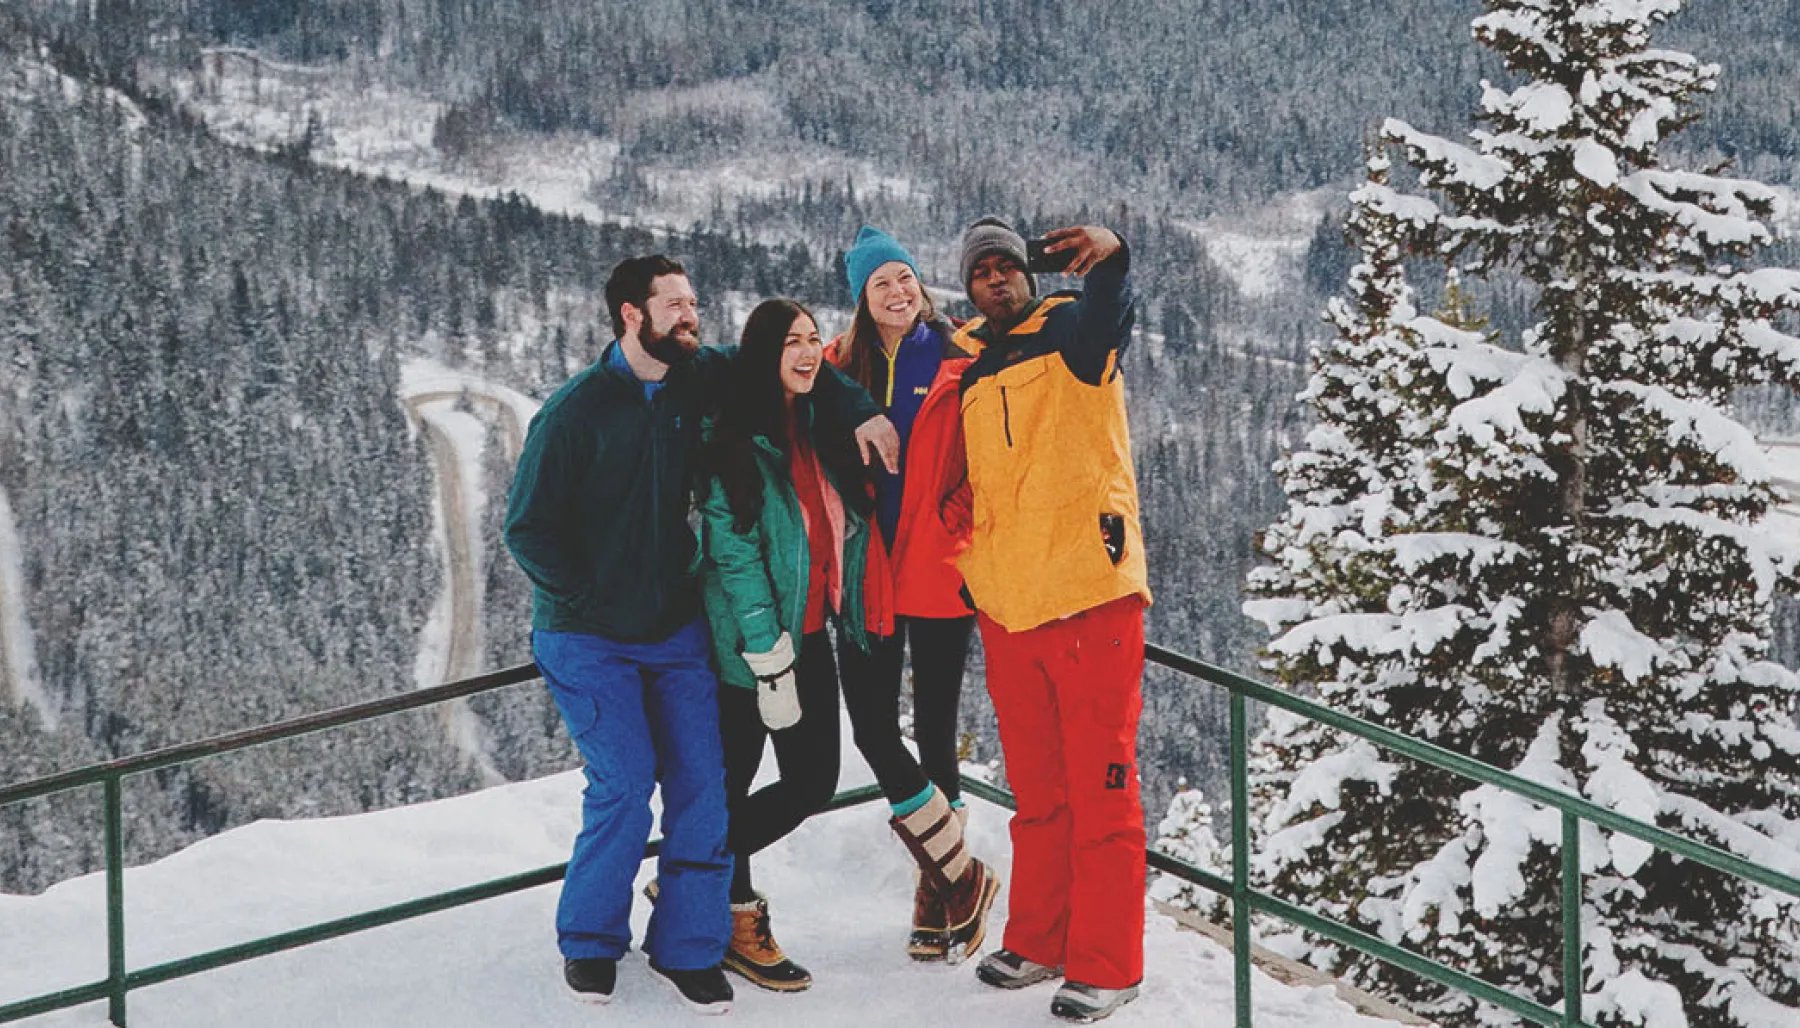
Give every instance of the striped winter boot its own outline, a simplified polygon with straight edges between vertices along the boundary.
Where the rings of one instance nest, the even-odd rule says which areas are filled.
[[[915,960],[923,962],[945,960],[948,947],[947,913],[935,889],[928,887],[922,872],[915,872],[915,899],[912,928],[908,942],[908,954]],[[966,831],[969,815],[967,806],[952,806],[961,828]]]
[[[941,911],[941,919],[925,926],[930,944],[942,939],[942,959],[956,964],[978,948],[984,937],[986,918],[999,889],[1000,881],[985,864],[968,854],[964,841],[964,821],[951,807],[942,792],[934,788],[926,804],[908,815],[891,818],[890,824],[919,864],[921,892],[929,892]],[[915,921],[919,920],[921,905],[915,896]],[[941,934],[931,935],[931,929],[938,929]],[[909,951],[918,952],[909,942]],[[939,959],[935,955],[919,959]],[[925,910],[927,918],[934,912]]]

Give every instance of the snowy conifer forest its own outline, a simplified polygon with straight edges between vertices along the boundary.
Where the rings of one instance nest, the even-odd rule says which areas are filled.
[[[1796,326],[1800,168],[1798,0],[1199,0],[1192,2],[577,0],[289,0],[13,0],[0,20],[0,784],[526,661],[529,590],[498,538],[521,412],[594,357],[610,335],[600,286],[618,258],[661,249],[686,262],[704,304],[704,341],[729,344],[756,298],[790,294],[820,308],[827,333],[849,322],[840,255],[863,223],[888,228],[913,250],[938,298],[963,315],[954,242],[974,217],[997,212],[1030,233],[1081,220],[1111,225],[1130,242],[1141,307],[1126,372],[1152,579],[1151,641],[1287,684],[1347,710],[1777,866],[1800,866],[1800,736],[1795,730],[1800,520],[1783,516],[1765,444],[1800,438]],[[1254,752],[1260,884],[1548,1002],[1556,1001],[1556,819],[1280,716],[1264,727]],[[127,858],[145,860],[246,821],[377,809],[569,768],[575,758],[548,698],[527,687],[129,781]],[[1800,1004],[1800,934],[1793,906],[1593,831],[1589,1013],[1605,1024],[1776,1025]],[[1141,753],[1149,827],[1210,867],[1226,820],[1223,693],[1152,667],[1146,678]],[[30,891],[99,865],[98,797],[78,793],[0,810],[0,890]],[[1503,1016],[1298,935],[1282,947],[1455,1024]],[[1000,758],[976,659],[964,695],[968,757]]]

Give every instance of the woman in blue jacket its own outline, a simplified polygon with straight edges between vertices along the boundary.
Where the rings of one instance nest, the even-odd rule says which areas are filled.
[[[975,620],[954,562],[967,540],[945,526],[941,485],[958,477],[951,470],[962,454],[959,378],[974,356],[954,343],[955,327],[937,313],[910,253],[887,233],[865,225],[844,257],[847,282],[857,306],[851,328],[828,347],[828,357],[851,379],[864,388],[893,423],[902,441],[898,474],[875,468],[877,544],[888,554],[894,582],[895,631],[873,647],[871,688],[882,689],[898,699],[910,650],[913,734],[924,770],[962,817],[968,815],[960,797],[958,721],[962,681]],[[948,956],[946,912],[922,877],[916,890],[908,953],[917,960],[941,960]]]
[[[811,975],[783,955],[770,930],[767,903],[751,886],[751,856],[824,807],[835,791],[839,758],[838,675],[855,738],[893,810],[891,824],[951,913],[958,955],[978,947],[999,880],[963,846],[961,821],[903,743],[893,698],[884,690],[858,687],[869,680],[870,638],[892,632],[891,593],[881,547],[870,545],[873,501],[854,442],[848,435],[815,432],[811,392],[825,361],[816,321],[804,307],[788,299],[760,303],[746,323],[737,358],[739,369],[705,446],[702,527],[704,599],[721,677],[720,711],[725,757],[730,847],[736,857],[732,884],[733,936],[724,964],[762,987],[790,992],[809,986]],[[767,739],[773,741],[781,779],[750,794]],[[835,654],[826,625],[838,632]]]

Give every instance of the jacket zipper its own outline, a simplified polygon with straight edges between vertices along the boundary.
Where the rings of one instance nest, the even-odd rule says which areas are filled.
[[[805,611],[810,559],[805,517],[791,470],[791,462],[795,455],[790,455],[790,469],[787,475],[788,482],[782,499],[790,505],[789,515],[801,528],[795,552],[795,566],[800,569],[797,589],[790,600],[788,621],[792,624],[799,637],[790,636],[797,664],[801,645],[805,632]],[[762,461],[762,472],[765,483],[780,483],[782,474],[778,459],[765,457]],[[788,632],[787,626],[778,615],[777,632]],[[774,581],[772,576],[769,584],[774,592]]]
[[[810,570],[810,542],[804,513],[798,496],[797,487],[789,490],[794,507],[793,512],[801,528],[798,541],[796,567],[800,569],[795,594],[798,598],[792,618],[798,637],[792,639],[796,664],[805,632],[805,606],[809,596]]]
[[[1007,390],[1005,386],[1001,386],[1000,390],[1003,404],[1003,423],[1007,445],[1009,449],[1013,447],[1013,441],[1010,430],[1010,408],[1007,395]]]
[[[895,382],[898,355],[903,338],[901,342],[897,342],[892,352],[886,354],[887,360],[887,375],[884,411],[891,411],[894,402]]]
[[[651,483],[653,500],[650,533],[650,550],[655,566],[651,579],[652,610],[660,613],[663,601],[661,585],[663,556],[661,547],[660,530],[663,501],[661,493],[661,469],[663,444],[656,399],[655,395],[645,398],[649,410],[651,472]]]

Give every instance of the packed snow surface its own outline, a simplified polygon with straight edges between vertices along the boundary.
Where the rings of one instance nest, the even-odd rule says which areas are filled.
[[[697,1021],[633,950],[623,962],[614,1002],[602,1009],[575,1003],[562,984],[553,927],[558,887],[546,886],[132,992],[128,1008],[133,1027],[288,1026],[659,1026],[686,1024],[916,1026],[953,1016],[957,1023],[996,1026],[1049,1024],[1049,985],[1007,994],[978,984],[971,966],[917,965],[902,950],[911,911],[912,870],[879,802],[817,817],[757,858],[758,887],[770,898],[775,932],[786,951],[816,975],[813,989],[793,996],[762,992],[734,977],[737,1001],[728,1021]],[[429,803],[349,817],[252,823],[125,874],[128,967],[143,966],[565,860],[579,824],[580,774],[572,772]],[[104,877],[96,874],[61,883],[40,895],[0,897],[0,1003],[99,980],[105,976]],[[1148,921],[1143,995],[1108,1022],[1119,1025],[1229,1024],[1234,1010],[1230,951],[1152,911]],[[1287,987],[1256,973],[1256,1024],[1276,1028],[1370,1028],[1391,1023],[1356,1014],[1328,989]],[[971,843],[1005,878],[1011,869],[1005,810],[972,799]],[[103,1002],[34,1019],[34,1026],[106,1025]],[[848,758],[839,787],[869,781],[867,766]],[[1003,890],[988,946],[995,946],[1008,909]],[[639,898],[632,921],[640,939],[648,906]]]

